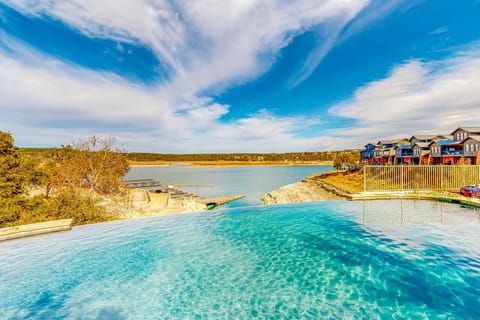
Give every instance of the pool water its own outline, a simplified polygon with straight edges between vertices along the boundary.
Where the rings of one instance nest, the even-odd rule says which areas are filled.
[[[480,319],[480,223],[477,211],[451,204],[420,201],[378,201],[362,202],[330,201],[309,204],[263,207],[247,207],[221,210],[204,213],[141,219],[76,227],[70,232],[36,238],[0,243],[0,319],[224,319],[228,318],[303,319]]]

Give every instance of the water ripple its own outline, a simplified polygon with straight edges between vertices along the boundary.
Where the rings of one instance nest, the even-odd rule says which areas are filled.
[[[126,221],[78,227],[67,233],[0,244],[0,318],[15,319],[59,318],[80,319],[114,318],[119,319],[215,319],[220,318],[301,319],[336,318],[369,319],[373,318],[416,319],[448,318],[471,319],[480,318],[480,258],[478,244],[480,226],[477,213],[448,203],[438,206],[416,202],[360,203],[335,201],[314,204],[245,208],[207,213]],[[390,206],[388,218],[381,216],[385,206]],[[394,215],[397,206],[404,210]]]

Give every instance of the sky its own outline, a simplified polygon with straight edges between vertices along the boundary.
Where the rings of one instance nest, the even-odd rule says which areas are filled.
[[[480,125],[480,0],[102,0],[0,0],[0,130],[11,132],[17,145],[25,147],[45,147],[58,146],[93,135],[114,137],[131,152],[188,153],[274,152],[322,151],[362,147],[369,142],[418,134],[450,133],[459,126]]]

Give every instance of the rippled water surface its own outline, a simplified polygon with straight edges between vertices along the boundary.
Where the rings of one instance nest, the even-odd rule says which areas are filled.
[[[248,207],[195,214],[133,220],[77,227],[70,232],[45,237],[0,243],[0,319],[204,319],[247,318],[288,319],[344,319],[480,319],[480,226],[478,212],[455,205],[421,201],[392,201],[356,202],[335,201],[311,204],[265,207]]]
[[[188,187],[182,186],[177,188],[202,196],[207,197],[230,196],[242,193],[246,195],[246,198],[232,202],[226,207],[236,207],[240,206],[261,204],[261,198],[264,194],[284,185],[290,184],[298,181],[314,173],[319,173],[332,170],[333,166],[250,166],[228,167],[202,167],[180,166],[141,166],[132,168],[125,178],[126,180],[139,179],[153,179],[164,184],[196,185],[214,185],[211,187]]]

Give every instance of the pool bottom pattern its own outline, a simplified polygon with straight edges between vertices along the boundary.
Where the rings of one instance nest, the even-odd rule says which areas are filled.
[[[0,318],[13,319],[223,319],[227,318],[296,319],[375,319],[382,318],[405,319],[480,319],[480,251],[478,245],[480,226],[477,212],[454,205],[412,201],[396,202],[369,202],[368,221],[387,206],[404,209],[413,217],[429,216],[434,221],[399,225],[375,223],[365,225],[365,204],[336,201],[311,204],[233,209],[206,213],[118,222],[78,227],[67,233],[0,244]]]

